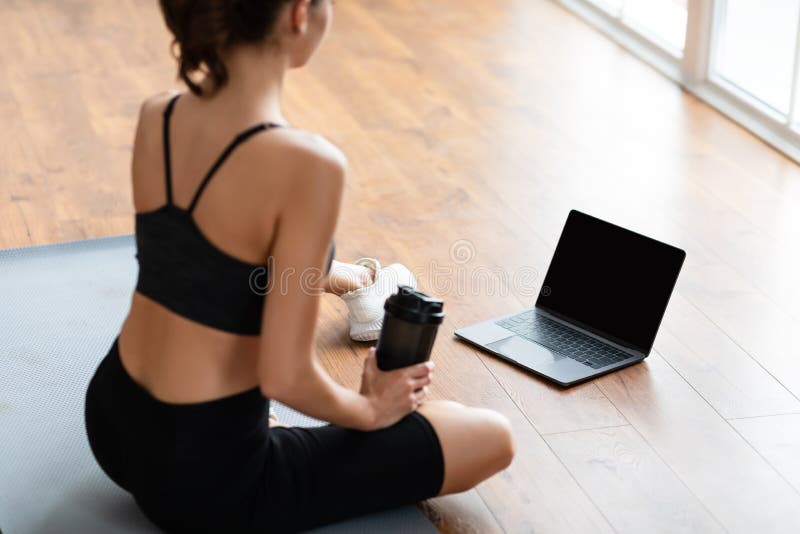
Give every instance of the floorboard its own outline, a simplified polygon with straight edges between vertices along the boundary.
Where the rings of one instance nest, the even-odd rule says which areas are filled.
[[[736,419],[730,421],[733,426],[795,489],[800,491],[800,456],[798,452],[800,448],[800,414],[787,414],[768,417],[759,417]]]
[[[554,434],[545,438],[573,472],[595,502],[602,508],[618,533],[663,533],[690,532],[703,533],[726,532],[698,499],[654,452],[644,439],[630,425],[621,427]]]
[[[447,316],[436,345],[437,379],[431,395],[496,409],[512,420],[519,451],[512,467],[467,493],[429,501],[423,507],[442,532],[800,532],[800,476],[795,452],[800,446],[800,354],[792,337],[800,325],[800,168],[655,72],[551,0],[382,0],[337,2],[334,33],[309,68],[289,75],[285,97],[286,113],[293,125],[323,134],[346,152],[351,166],[337,239],[340,260],[374,255],[385,264],[401,260],[418,274],[422,288],[445,298]],[[0,0],[0,247],[7,248],[130,233],[133,229],[129,168],[133,129],[141,100],[175,85],[175,70],[156,1],[92,2],[88,0]],[[686,248],[688,258],[651,356],[644,363],[568,390],[555,387],[452,338],[455,328],[533,305],[568,211],[575,207]],[[337,381],[356,388],[366,346],[348,341],[344,303],[326,296],[315,341],[319,357]]]

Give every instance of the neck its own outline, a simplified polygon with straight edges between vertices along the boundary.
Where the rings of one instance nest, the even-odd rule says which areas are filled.
[[[280,123],[285,123],[281,108],[281,100],[284,76],[288,66],[288,61],[283,55],[268,47],[238,46],[224,58],[229,77],[228,82],[213,98],[231,114],[242,115],[243,119]]]

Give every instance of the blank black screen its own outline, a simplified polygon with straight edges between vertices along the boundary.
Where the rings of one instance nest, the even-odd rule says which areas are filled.
[[[571,211],[548,270],[537,305],[564,319],[623,344],[649,353],[685,257],[684,251],[574,210]]]

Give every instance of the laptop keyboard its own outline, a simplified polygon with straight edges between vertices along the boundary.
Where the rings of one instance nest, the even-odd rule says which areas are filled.
[[[505,328],[524,338],[542,345],[560,354],[596,369],[625,360],[631,356],[612,346],[608,345],[578,331],[565,326],[560,323],[538,313],[533,310],[529,310],[516,315],[496,322],[500,326]]]

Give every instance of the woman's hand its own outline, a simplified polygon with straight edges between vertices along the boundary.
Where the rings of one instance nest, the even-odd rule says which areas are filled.
[[[403,368],[390,371],[382,371],[378,368],[374,348],[371,348],[365,361],[360,392],[368,401],[369,410],[367,427],[363,430],[376,430],[393,425],[405,416],[417,409],[427,396],[428,386],[432,380],[434,364],[430,361]]]

